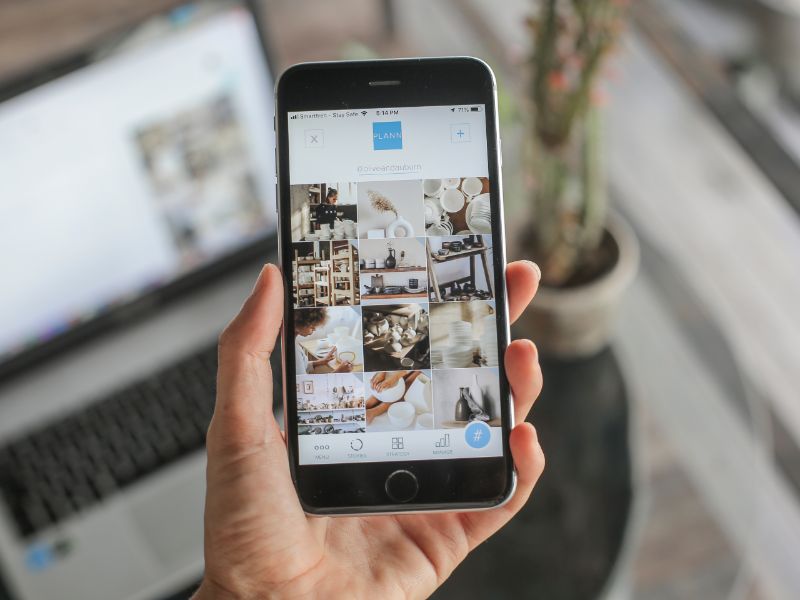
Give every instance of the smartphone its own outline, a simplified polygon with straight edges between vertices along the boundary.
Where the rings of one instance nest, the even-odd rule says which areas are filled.
[[[501,505],[512,496],[516,480],[508,442],[513,423],[512,400],[502,361],[509,338],[496,85],[489,65],[472,57],[305,63],[288,68],[276,85],[277,168],[280,258],[286,283],[283,335],[285,429],[294,483],[307,514],[334,515],[485,509]]]

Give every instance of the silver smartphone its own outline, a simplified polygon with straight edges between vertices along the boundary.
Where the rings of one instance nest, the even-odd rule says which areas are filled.
[[[299,64],[284,72],[276,87],[278,204],[281,259],[286,285],[283,337],[287,443],[297,492],[307,513],[327,515],[492,508],[501,504],[514,492],[515,476],[508,441],[514,415],[503,360],[509,339],[496,86],[490,67],[473,57],[436,58]]]

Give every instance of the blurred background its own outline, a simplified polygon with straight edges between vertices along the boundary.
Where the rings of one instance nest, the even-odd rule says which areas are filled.
[[[796,0],[510,0],[500,3],[483,0],[269,0],[248,3],[206,2],[188,8],[170,0],[13,0],[0,3],[0,503],[0,598],[63,598],[64,581],[83,598],[186,598],[201,574],[202,437],[213,406],[214,339],[243,297],[264,258],[275,260],[271,85],[282,70],[297,61],[458,54],[477,56],[490,63],[498,78],[509,257],[536,259],[544,273],[543,288],[513,334],[533,338],[540,347],[547,384],[532,415],[548,458],[547,470],[526,509],[457,570],[435,597],[549,598],[756,599],[800,597],[800,158],[800,3]]]

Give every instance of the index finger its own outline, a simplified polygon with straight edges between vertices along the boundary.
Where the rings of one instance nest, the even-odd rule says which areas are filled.
[[[515,322],[526,308],[536,294],[541,277],[540,269],[535,263],[526,260],[513,262],[507,265],[506,274],[507,289],[510,323]]]

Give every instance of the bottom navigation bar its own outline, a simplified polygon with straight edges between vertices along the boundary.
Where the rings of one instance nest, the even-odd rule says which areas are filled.
[[[301,465],[317,464],[419,460],[489,457],[502,456],[502,428],[489,426],[482,422],[476,421],[463,428],[417,431],[381,432],[304,435],[299,436],[299,461]]]

